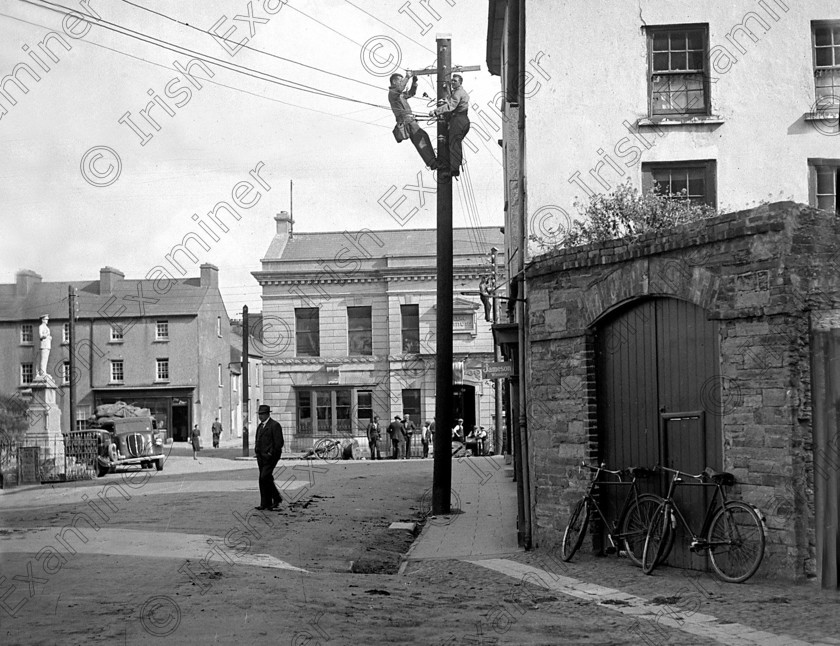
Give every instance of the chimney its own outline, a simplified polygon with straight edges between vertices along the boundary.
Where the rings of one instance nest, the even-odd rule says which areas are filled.
[[[42,279],[42,276],[31,270],[21,270],[16,273],[16,279],[15,296],[24,296],[28,295],[34,285],[41,283]]]
[[[293,239],[293,225],[294,221],[288,211],[282,211],[274,217],[277,224],[276,235],[282,236],[288,239]]]
[[[99,291],[100,295],[112,294],[114,289],[117,285],[125,276],[122,272],[110,266],[107,266],[100,269],[100,287]]]
[[[218,288],[218,267],[212,264],[206,263],[200,266],[201,273],[200,278],[200,283],[201,287]]]
[[[41,282],[41,274],[37,274],[30,269],[22,269],[17,273],[15,275],[15,296],[26,296],[32,289],[36,285]]]

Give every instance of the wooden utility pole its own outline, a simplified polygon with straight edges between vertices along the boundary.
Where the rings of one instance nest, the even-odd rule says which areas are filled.
[[[72,285],[68,285],[68,289],[69,311],[68,315],[69,321],[69,336],[68,340],[69,348],[69,419],[69,425],[68,430],[75,430],[76,388],[75,369],[76,371],[75,350],[75,339],[76,335],[75,328],[76,317],[75,315],[76,301],[76,290]]]
[[[242,393],[243,415],[242,448],[242,457],[249,457],[249,361],[248,357],[249,353],[249,331],[248,306],[244,304],[242,316],[242,359],[241,363],[242,369]]]
[[[437,183],[437,279],[436,354],[436,393],[432,511],[436,515],[450,513],[452,431],[454,425],[452,389],[453,364],[453,254],[452,213],[452,180],[449,172],[438,172]],[[448,85],[451,68],[451,38],[446,34],[438,34],[436,38],[437,46],[437,101],[445,100],[448,96]],[[439,117],[437,126],[438,160],[449,161],[448,131],[448,121]]]

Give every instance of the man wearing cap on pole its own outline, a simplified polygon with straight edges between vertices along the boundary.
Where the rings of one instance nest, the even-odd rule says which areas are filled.
[[[263,404],[258,407],[258,417],[260,421],[256,431],[254,450],[259,469],[260,505],[255,509],[260,510],[275,510],[282,499],[274,481],[273,472],[281,456],[284,444],[284,440],[281,425],[270,417],[270,407]]]

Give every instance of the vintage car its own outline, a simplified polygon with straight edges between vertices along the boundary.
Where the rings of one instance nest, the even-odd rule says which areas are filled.
[[[98,423],[99,429],[90,429],[99,433],[99,454],[97,460],[97,472],[100,477],[115,470],[116,466],[129,465],[138,465],[142,468],[151,468],[153,464],[159,472],[163,469],[165,457],[163,453],[164,431],[157,429],[155,417],[141,416],[140,417],[112,418],[99,418]]]

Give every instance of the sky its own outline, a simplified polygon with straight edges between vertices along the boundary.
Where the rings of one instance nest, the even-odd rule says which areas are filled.
[[[437,0],[421,5],[419,0],[131,0],[0,0],[0,79],[14,74],[24,89],[9,80],[0,87],[0,283],[12,283],[18,270],[31,269],[50,282],[97,280],[102,266],[116,267],[130,279],[143,278],[160,265],[176,277],[198,277],[200,263],[216,264],[228,314],[236,317],[246,303],[251,311],[261,311],[260,288],[253,276],[275,233],[274,215],[293,206],[295,232],[435,227],[434,179],[408,141],[397,145],[392,135],[394,119],[387,102],[388,75],[394,71],[425,68],[435,63],[436,34],[451,34],[454,65],[481,65],[481,71],[464,73],[464,87],[494,123],[502,122],[491,106],[500,84],[486,69],[487,1],[481,0]],[[501,135],[485,125],[485,136],[475,130],[469,137],[478,151],[465,151],[467,167],[453,189],[454,226],[501,225],[503,221]],[[201,236],[207,248],[190,242],[195,261],[180,252],[174,255],[176,267],[166,257],[191,231]],[[421,78],[417,94],[435,96],[434,74]],[[239,218],[223,210],[209,214],[220,201],[233,204]],[[430,108],[424,99],[411,101],[416,112],[425,114]],[[203,61],[190,66],[192,80],[179,70],[199,56]],[[436,127],[422,123],[434,141]]]

